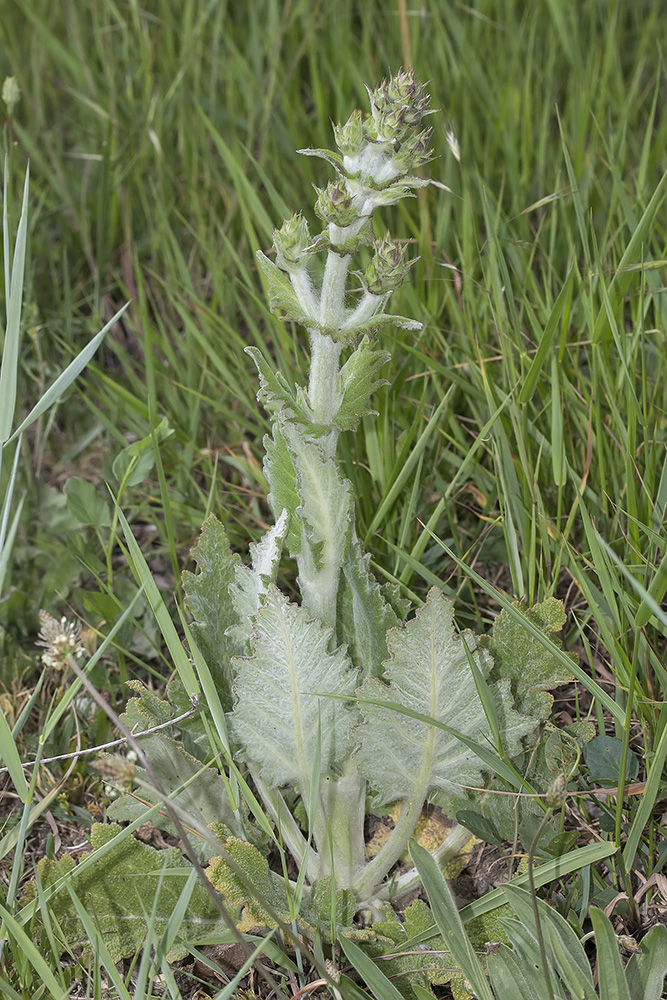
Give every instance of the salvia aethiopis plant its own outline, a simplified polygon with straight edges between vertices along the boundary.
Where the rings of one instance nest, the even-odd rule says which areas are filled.
[[[591,733],[575,731],[544,750],[535,745],[535,731],[550,712],[549,689],[569,676],[552,653],[565,616],[555,599],[527,610],[502,611],[489,637],[456,630],[452,604],[436,586],[415,612],[395,588],[377,583],[356,532],[353,489],[337,464],[337,438],[373,413],[371,399],[392,356],[377,343],[385,327],[419,330],[422,324],[387,312],[389,298],[411,270],[405,247],[387,235],[375,237],[373,210],[392,205],[429,183],[414,173],[432,159],[424,118],[431,113],[425,87],[407,70],[370,90],[370,116],[356,110],[345,124],[334,127],[336,151],[308,149],[301,152],[324,159],[336,175],[317,195],[315,209],[324,229],[312,234],[305,216],[296,214],[274,233],[273,257],[258,253],[273,310],[284,320],[305,327],[310,343],[310,368],[306,386],[295,385],[256,348],[247,348],[259,371],[258,399],[271,416],[272,432],[265,439],[264,467],[275,524],[250,550],[250,566],[232,553],[221,522],[209,517],[193,553],[198,569],[183,576],[196,660],[203,656],[227,716],[227,771],[201,768],[212,748],[200,719],[184,723],[184,742],[159,730],[141,740],[145,755],[192,830],[212,826],[224,851],[203,847],[209,858],[208,877],[246,927],[297,919],[302,930],[319,928],[323,935],[376,933],[366,926],[370,919],[387,921],[389,902],[419,884],[417,868],[396,869],[430,802],[466,821],[436,824],[429,847],[440,865],[461,851],[477,816],[499,835],[513,834],[516,812],[494,812],[496,798],[469,788],[543,791],[576,743]],[[124,722],[136,731],[161,726],[173,711],[136,681],[132,683],[139,696],[131,701]],[[139,766],[134,779],[142,792],[122,796],[108,810],[114,819],[136,819],[151,805],[153,821],[169,825],[169,817],[154,814],[158,801]],[[292,855],[300,873],[295,882],[268,866],[266,821],[257,825],[258,804],[275,825],[275,837]],[[297,563],[300,604],[275,585],[283,552]],[[366,844],[365,825],[369,810],[393,816],[382,837]],[[547,807],[526,797],[518,815],[528,831],[537,827]],[[409,917],[417,928],[422,913]]]
[[[431,160],[430,129],[422,127],[431,110],[428,92],[411,71],[400,72],[370,91],[370,116],[356,110],[344,125],[334,126],[336,150],[306,149],[300,152],[326,160],[336,175],[318,192],[314,211],[325,226],[313,234],[304,215],[296,214],[274,233],[273,258],[258,252],[272,308],[282,319],[306,327],[310,346],[310,369],[306,386],[293,385],[257,348],[247,348],[259,370],[259,401],[272,416],[272,434],[266,437],[264,467],[276,525],[252,548],[250,568],[230,552],[221,524],[210,519],[193,554],[201,572],[184,576],[195,637],[215,674],[229,715],[231,737],[283,839],[306,872],[306,888],[326,877],[359,908],[373,908],[391,893],[387,875],[405,851],[427,801],[460,806],[466,786],[483,786],[492,767],[520,753],[552,703],[544,689],[562,681],[564,672],[536,641],[526,659],[526,638],[506,614],[498,620],[495,637],[481,640],[455,630],[452,605],[436,587],[409,621],[409,605],[394,588],[377,584],[355,529],[354,496],[336,461],[338,437],[372,412],[371,398],[392,355],[378,345],[378,332],[389,326],[419,331],[422,324],[387,312],[389,297],[406,278],[412,265],[404,245],[373,230],[374,209],[392,205],[430,182],[415,174]],[[398,818],[389,837],[372,859],[367,858],[364,828],[369,793],[375,810],[395,804]],[[274,584],[283,549],[297,562],[301,605],[292,601]],[[541,631],[556,634],[563,625],[562,609],[554,600],[532,611]],[[435,850],[440,859],[456,852],[469,834],[457,825]],[[223,889],[227,883],[224,860],[212,864],[211,880]],[[520,668],[508,656],[507,639],[523,647]],[[301,829],[282,791],[298,794]],[[363,246],[373,251],[364,270],[356,263]],[[414,885],[414,871],[391,891]],[[494,645],[503,653],[494,663]]]

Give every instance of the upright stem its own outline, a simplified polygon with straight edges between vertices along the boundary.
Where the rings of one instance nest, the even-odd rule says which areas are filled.
[[[363,869],[365,862],[364,822],[365,818],[365,781],[357,772],[353,762],[348,761],[342,774],[339,778],[327,777],[323,779],[320,787],[319,806],[313,819],[313,831],[319,854],[323,861],[323,874],[330,874],[335,881],[336,889],[348,889],[352,887]]]
[[[316,425],[331,427],[342,401],[338,384],[339,363],[343,344],[334,341],[331,337],[316,330],[310,330],[311,358],[308,388],[308,400]]]
[[[340,254],[330,250],[328,253],[322,285],[320,303],[320,322],[322,326],[335,330],[342,324],[344,308],[345,288],[350,260],[350,256],[346,254]]]

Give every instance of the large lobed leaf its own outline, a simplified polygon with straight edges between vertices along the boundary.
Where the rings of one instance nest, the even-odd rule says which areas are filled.
[[[354,730],[360,744],[357,754],[358,768],[377,792],[377,805],[435,793],[438,800],[445,801],[463,785],[480,785],[485,766],[477,755],[454,735],[387,707],[365,703],[363,699],[386,702],[433,719],[479,743],[488,743],[489,727],[470,663],[472,658],[481,677],[489,676],[492,664],[489,656],[477,649],[477,642],[469,632],[460,637],[455,631],[453,605],[438,588],[432,588],[425,604],[404,627],[390,630],[386,637],[390,655],[385,672],[386,684],[376,678],[368,678],[359,692],[365,723]],[[534,720],[518,715],[508,702],[508,686],[498,685],[493,691],[503,744],[516,749],[522,737],[534,729]]]
[[[285,508],[274,525],[259,542],[250,544],[251,568],[237,563],[234,572],[234,582],[231,588],[231,599],[240,624],[228,627],[226,635],[231,636],[244,644],[249,640],[252,630],[252,620],[257,612],[268,585],[276,580],[281,554],[289,523],[289,512]]]
[[[256,617],[251,641],[252,657],[235,657],[236,678],[234,684],[236,700],[230,720],[233,736],[242,746],[242,757],[259,768],[262,778],[271,786],[294,785],[304,792],[308,787],[319,743],[322,773],[337,768],[350,752],[348,729],[354,718],[341,701],[326,695],[354,697],[356,677],[343,648],[329,652],[333,631],[318,620],[310,617],[306,610],[290,603],[272,584]]]
[[[194,618],[191,629],[210,669],[225,709],[230,710],[232,701],[231,689],[232,679],[231,656],[244,652],[251,630],[251,619],[257,611],[267,585],[275,580],[283,545],[289,527],[289,511],[282,509],[274,525],[259,542],[250,545],[251,567],[245,566],[237,554],[232,553],[223,525],[212,514],[204,524],[199,539],[191,554],[198,566],[199,573],[185,572],[183,578],[186,606]]]
[[[57,861],[42,858],[36,868],[45,890],[64,876],[69,876],[69,881],[90,916],[95,922],[115,962],[136,955],[144,944],[148,931],[148,917],[153,914],[152,933],[158,938],[165,929],[177,905],[186,881],[191,876],[192,866],[184,861],[177,848],[159,851],[128,836],[104,854],[98,861],[79,873],[75,861],[68,855]],[[175,941],[167,957],[171,962],[187,955],[186,942],[195,942],[221,932],[226,925],[220,913],[203,885],[197,880]],[[70,948],[89,947],[89,940],[66,887],[62,886],[49,901],[48,906]],[[101,849],[122,831],[117,824],[93,824],[90,841],[94,850]]]

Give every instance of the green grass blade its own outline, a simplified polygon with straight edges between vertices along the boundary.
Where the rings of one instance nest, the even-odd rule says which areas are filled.
[[[68,891],[79,917],[98,960],[104,969],[109,979],[117,991],[119,1000],[132,1000],[123,979],[114,962],[102,935],[98,930],[93,918],[87,911],[72,886],[66,883]]]
[[[633,277],[634,272],[632,268],[640,259],[642,254],[642,246],[647,238],[649,232],[667,189],[667,172],[666,170],[657,186],[650,201],[639,222],[622,256],[615,274],[609,287],[609,301],[613,307],[620,303],[627,292]],[[609,319],[606,306],[604,303],[598,314],[593,331],[593,343],[599,343],[610,330]]]
[[[17,793],[24,805],[28,798],[29,791],[27,782],[24,773],[20,756],[9,725],[5,716],[4,712],[0,711],[0,760],[4,761]]]
[[[572,267],[555,302],[550,314],[536,353],[526,375],[520,392],[517,398],[518,404],[525,404],[530,400],[534,393],[544,364],[552,346],[564,308],[571,299],[574,281],[575,269]]]
[[[37,403],[8,440],[13,441],[54,403],[72,383],[86,366],[97,350],[109,329],[114,325],[127,309],[129,303],[126,303],[98,333],[46,390]]]
[[[18,944],[37,974],[41,977],[44,984],[49,991],[54,1000],[65,1000],[69,995],[69,990],[61,985],[57,980],[47,962],[39,952],[33,941],[10,912],[0,905],[0,915],[6,928]]]
[[[664,775],[665,762],[667,758],[667,726],[664,726],[650,762],[650,768],[644,792],[641,798],[639,807],[633,819],[632,826],[627,841],[623,850],[623,861],[626,871],[632,870],[635,856],[641,839],[650,821],[652,812],[659,798]]]
[[[194,694],[199,695],[200,690],[196,675],[144,557],[142,552],[122,511],[114,499],[114,504],[126,541],[131,568],[137,582],[145,591],[146,597],[155,617],[170,654],[188,695]]]
[[[339,942],[346,957],[362,978],[370,990],[375,1000],[403,1000],[403,996],[372,959],[354,942],[344,937],[340,937]]]
[[[534,883],[537,888],[610,857],[616,853],[617,849],[613,843],[602,842],[575,849],[567,854],[534,868]],[[473,918],[496,909],[505,902],[504,886],[491,891],[480,899],[466,905],[460,912],[461,918],[464,923]],[[524,887],[529,884],[528,873],[523,873],[512,880],[508,885]]]
[[[588,675],[576,664],[567,657],[566,653],[535,627],[508,598],[458,558],[456,554],[432,532],[424,525],[424,530],[428,532],[437,543],[457,565],[487,593],[495,599],[516,621],[520,622],[531,635],[535,638],[585,686],[611,713],[622,725],[624,718],[624,712],[608,694]]]
[[[24,272],[27,243],[29,172],[29,167],[26,171],[22,206],[17,233],[10,279],[7,285],[7,278],[11,253],[9,243],[7,219],[8,215],[7,192],[7,165],[5,165],[5,194],[3,208],[4,255],[6,283],[5,291],[6,307],[6,324],[2,357],[0,365],[0,444],[9,441],[16,403],[23,289]]]
[[[272,940],[276,929],[271,929],[268,933],[258,944],[253,951],[248,957],[232,980],[212,999],[214,1000],[232,1000],[235,994],[239,984],[247,974]]]
[[[595,907],[591,907],[590,916],[593,926],[597,950],[600,1000],[639,1000],[630,996],[620,955],[617,938],[610,921],[602,911]]]

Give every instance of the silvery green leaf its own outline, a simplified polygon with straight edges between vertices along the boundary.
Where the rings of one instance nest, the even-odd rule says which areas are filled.
[[[278,422],[274,422],[272,436],[265,435],[263,442],[265,451],[263,467],[269,487],[268,499],[276,520],[286,508],[289,513],[289,524],[286,542],[290,555],[297,556],[301,550],[302,521],[297,511],[300,504],[300,500],[296,485],[296,474],[293,461],[283,432]]]
[[[346,173],[343,164],[343,157],[338,153],[331,150],[318,148],[303,148],[296,151],[299,153],[308,156],[322,158],[331,164],[341,175]]]
[[[422,329],[423,324],[419,322],[403,317],[381,313],[374,316],[366,322],[352,328],[345,328],[335,334],[335,338],[344,342],[348,343],[362,335],[369,335],[373,334],[378,330],[386,326],[393,326],[407,330],[418,331]]]
[[[277,413],[284,409],[293,409],[295,405],[295,397],[290,385],[280,372],[274,372],[266,361],[262,353],[258,348],[250,346],[245,348],[245,352],[253,359],[258,371],[260,382],[260,388],[257,395],[257,399],[269,413]]]
[[[336,423],[342,430],[355,429],[362,417],[376,412],[369,407],[369,400],[373,392],[378,388],[389,383],[386,379],[376,378],[380,370],[391,358],[390,352],[372,349],[368,337],[364,336],[360,344],[343,365],[339,374],[339,379],[343,397],[343,401],[336,416]]]
[[[256,257],[267,279],[268,284],[269,304],[272,311],[278,315],[281,319],[288,320],[307,326],[317,325],[317,318],[304,308],[288,276],[261,252],[257,250]]]
[[[488,676],[491,666],[490,658],[477,650],[476,640],[469,632],[460,637],[455,631],[453,605],[437,588],[432,588],[425,604],[404,627],[391,629],[386,637],[390,655],[385,672],[386,684],[376,678],[367,678],[360,691],[361,697],[392,703],[430,717],[477,741],[484,741],[488,735],[488,725],[466,654],[464,642],[483,676]],[[460,785],[480,785],[483,763],[467,746],[443,730],[386,708],[370,704],[361,704],[364,723],[353,732],[360,742],[356,757],[359,769],[377,793],[377,804],[426,795],[430,792],[453,792]]]
[[[213,514],[205,522],[198,540],[191,553],[198,567],[198,573],[184,572],[182,578],[186,607],[193,617],[192,632],[216,683],[225,711],[231,707],[231,656],[240,650],[235,640],[226,633],[228,628],[238,624],[238,619],[229,590],[235,579],[235,568],[241,564],[239,556],[232,553],[223,525]]]
[[[340,700],[318,695],[354,696],[356,677],[343,648],[328,652],[333,632],[299,606],[291,604],[272,583],[255,619],[251,641],[252,657],[235,657],[234,710],[230,717],[231,729],[235,739],[242,744],[242,758],[259,768],[262,779],[273,787],[287,785],[296,786],[305,794],[311,778],[313,763],[319,744],[322,773],[337,768],[349,754],[348,727],[354,718]]]
[[[380,676],[382,672],[382,663],[388,656],[386,636],[387,630],[400,624],[401,620],[383,594],[383,590],[373,576],[369,568],[370,554],[364,554],[360,541],[354,532],[347,549],[343,566],[338,598],[337,622],[339,639],[347,644],[350,657],[360,672],[359,676],[362,680],[369,676]]]
[[[180,818],[200,839],[208,825],[216,821],[225,823],[232,831],[238,832],[238,821],[228,794],[225,781],[214,767],[207,766],[186,751],[182,743],[174,738],[172,727],[139,738],[140,745],[162,786],[170,798]],[[169,701],[161,699],[141,682],[137,680],[129,682],[129,686],[138,694],[139,698],[131,698],[120,720],[131,730],[138,733],[163,723],[179,713]],[[110,818],[119,821],[133,820],[149,810],[153,804],[164,801],[159,793],[150,788],[151,779],[143,768],[137,766],[137,778],[140,783],[134,790],[111,803],[108,812]],[[151,818],[155,826],[176,833],[165,808]]]
[[[240,624],[228,627],[227,634],[242,643],[248,642],[252,631],[252,619],[257,612],[268,585],[276,580],[281,554],[289,523],[289,512],[285,508],[275,524],[259,542],[250,544],[251,568],[237,563],[234,568],[234,582],[231,586],[231,599]]]

